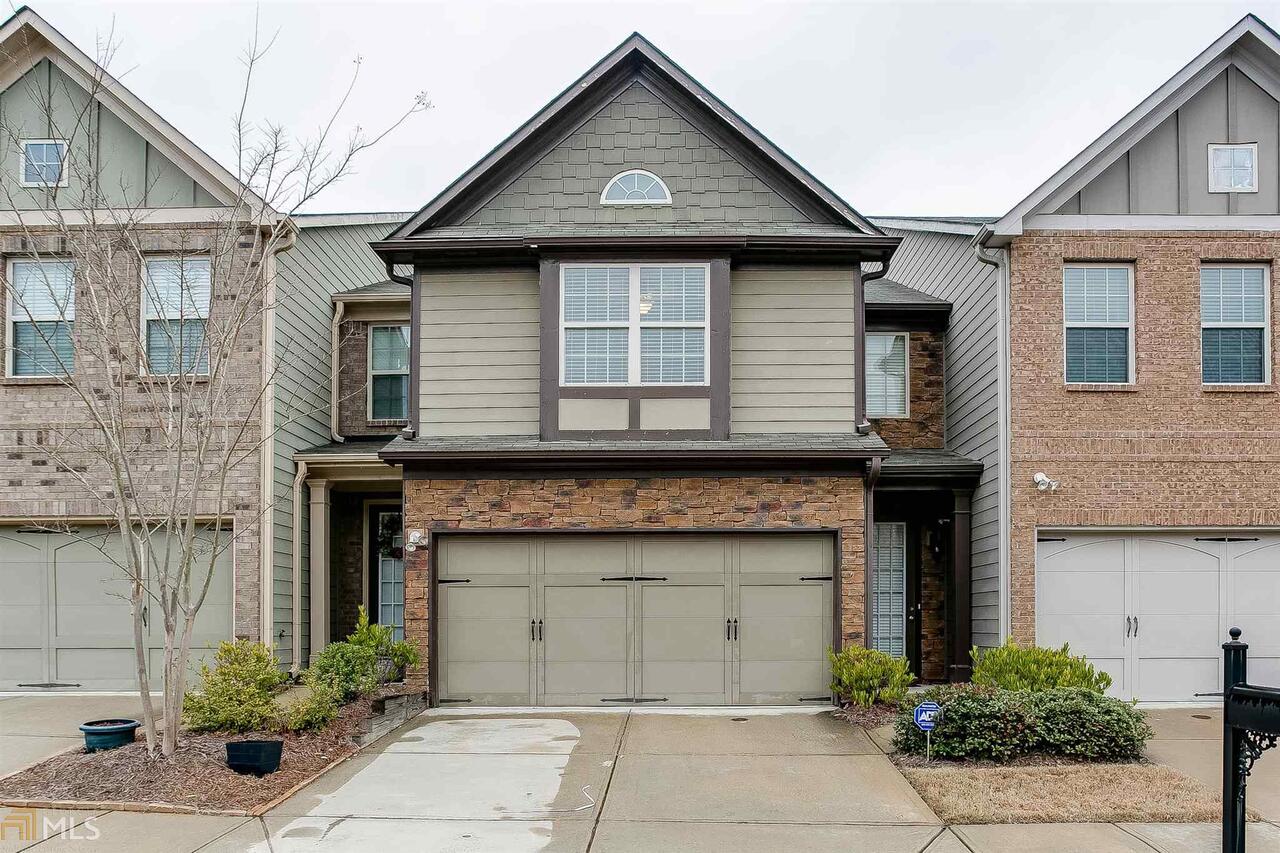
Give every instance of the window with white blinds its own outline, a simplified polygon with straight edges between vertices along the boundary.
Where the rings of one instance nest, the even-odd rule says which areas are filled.
[[[74,357],[73,335],[74,323],[74,262],[61,260],[37,261],[14,260],[9,265],[9,294],[8,316],[10,320],[9,375],[17,377],[52,376],[66,375],[72,373]]]
[[[904,523],[878,523],[874,523],[874,537],[872,583],[872,648],[899,657],[906,656],[906,527]]]
[[[708,375],[708,324],[709,266],[702,265],[564,265],[561,272],[561,384],[566,385],[706,385]]]
[[[144,312],[144,330],[147,352],[148,373],[162,375],[208,373],[209,357],[205,336],[211,298],[211,271],[209,258],[187,258],[163,257],[146,260],[142,301]]]
[[[908,413],[908,344],[909,336],[905,333],[882,334],[869,332],[865,337],[867,391],[866,396],[867,413],[869,417],[906,417]]]
[[[1078,265],[1063,267],[1063,308],[1065,339],[1065,378],[1068,383],[1097,383],[1126,384],[1131,382],[1133,374],[1132,270],[1129,266]]]
[[[1268,381],[1268,324],[1267,267],[1249,266],[1206,265],[1201,271],[1202,381],[1207,384],[1261,384]]]

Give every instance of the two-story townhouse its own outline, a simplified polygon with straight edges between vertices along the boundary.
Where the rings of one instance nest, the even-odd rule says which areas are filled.
[[[927,679],[964,677],[970,638],[970,500],[983,465],[945,447],[944,344],[950,303],[883,278],[896,244],[638,34],[620,45],[419,212],[374,245],[385,271],[336,297],[331,324],[338,357],[334,373],[332,441],[296,452],[294,506],[310,506],[294,526],[293,611],[299,655],[315,651],[347,625],[355,598],[423,648],[426,663],[414,674],[440,703],[521,704],[828,702],[827,648],[862,643],[906,655]],[[403,503],[403,539],[393,517],[396,495]],[[391,442],[379,432],[396,427],[400,410],[407,422]]]
[[[0,593],[0,689],[131,689],[135,680],[132,621],[124,572],[113,562],[118,543],[111,521],[109,475],[90,463],[76,471],[46,451],[58,435],[89,427],[63,377],[102,368],[91,354],[102,351],[74,311],[89,291],[74,247],[77,223],[121,223],[122,244],[139,250],[119,252],[120,279],[138,278],[137,302],[124,307],[120,322],[147,330],[137,369],[123,369],[124,400],[181,363],[198,363],[199,336],[188,333],[233,308],[213,266],[212,235],[226,232],[228,222],[243,224],[234,250],[218,255],[230,269],[257,268],[256,309],[263,322],[244,333],[227,368],[230,379],[223,416],[245,426],[243,459],[235,465],[221,506],[207,499],[198,510],[202,519],[224,518],[228,524],[194,637],[196,662],[220,641],[238,637],[266,639],[274,633],[272,598],[289,600],[289,589],[273,579],[285,504],[273,509],[273,486],[285,469],[291,479],[296,445],[314,443],[305,429],[308,412],[327,417],[329,310],[327,291],[311,307],[312,279],[279,276],[277,254],[263,251],[269,231],[283,226],[275,214],[253,216],[244,206],[261,203],[239,181],[36,13],[24,7],[0,25],[0,196],[0,252],[4,259],[0,309],[0,347],[4,354],[0,391]],[[176,261],[183,265],[170,298],[190,311],[177,321],[163,313],[166,300],[143,296]],[[163,495],[174,479],[165,462],[156,461],[133,487],[142,495]],[[164,635],[155,613],[146,625],[153,666],[159,664]],[[145,439],[148,422],[140,421],[134,454],[164,459]],[[152,333],[173,322],[184,324],[182,337]],[[307,316],[320,316],[313,333]],[[269,242],[285,250],[288,238]],[[122,344],[121,364],[132,357]]]
[[[1273,492],[1280,462],[1280,408],[1275,375],[1275,273],[1280,241],[1280,37],[1259,20],[1248,15],[1004,216],[983,228],[976,248],[997,267],[1007,343],[1009,544],[1008,617],[1016,639],[1050,646],[1067,642],[1112,674],[1116,694],[1152,701],[1184,701],[1220,688],[1220,646],[1230,625],[1244,628],[1255,670],[1264,679],[1280,675],[1280,531],[1280,503]]]

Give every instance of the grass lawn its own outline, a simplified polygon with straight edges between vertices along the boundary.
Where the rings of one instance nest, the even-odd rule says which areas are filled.
[[[937,762],[925,767],[914,761],[900,762],[901,771],[935,813],[947,824],[1130,822],[1215,822],[1221,819],[1220,795],[1177,771],[1159,765],[1140,763],[1112,764],[1077,764],[1001,766]]]

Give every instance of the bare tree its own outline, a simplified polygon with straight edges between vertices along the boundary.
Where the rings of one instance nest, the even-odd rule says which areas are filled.
[[[291,246],[296,232],[289,216],[348,174],[355,159],[413,115],[431,107],[423,94],[381,131],[368,135],[358,127],[340,140],[338,128],[360,72],[358,58],[349,85],[325,123],[308,136],[247,119],[248,102],[270,43],[258,39],[257,24],[243,59],[244,79],[232,125],[237,188],[234,199],[196,199],[183,205],[167,199],[164,175],[125,181],[109,150],[99,150],[99,127],[111,93],[121,84],[107,73],[115,48],[114,33],[99,44],[96,74],[28,89],[29,109],[8,110],[0,127],[0,144],[13,151],[35,135],[56,141],[25,153],[23,181],[0,180],[0,215],[16,221],[4,250],[14,259],[8,276],[11,373],[39,376],[62,387],[61,406],[36,434],[37,449],[116,532],[120,545],[102,551],[122,572],[132,615],[135,662],[148,748],[169,757],[176,750],[196,619],[209,593],[218,559],[242,537],[270,535],[266,506],[247,522],[235,505],[236,485],[261,478],[260,454],[279,423],[263,423],[263,398],[276,392],[275,375],[283,363],[310,353],[270,353],[264,321],[275,305],[296,297],[275,274],[275,255]],[[148,630],[157,615],[163,625],[162,708],[153,706]],[[162,216],[166,208],[207,204],[209,215],[175,223]],[[306,414],[307,403],[281,399],[275,409],[296,417]],[[49,130],[33,135],[30,116],[34,114]],[[43,518],[52,530],[66,526]]]

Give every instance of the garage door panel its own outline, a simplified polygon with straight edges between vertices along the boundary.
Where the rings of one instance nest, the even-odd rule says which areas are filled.
[[[42,683],[46,681],[45,669],[47,662],[47,654],[43,648],[10,648],[0,649],[0,685],[16,686],[22,684]]]
[[[662,698],[673,704],[725,704],[730,701],[724,661],[655,661],[643,660],[641,664],[641,694],[647,698]]]
[[[540,689],[542,703],[554,705],[567,704],[596,704],[602,699],[631,696],[631,629],[629,615],[629,585],[616,583],[611,585],[572,587],[546,586],[543,591],[545,622],[541,651],[543,659]]]
[[[1065,616],[1042,616],[1037,627],[1037,644],[1044,647],[1058,648],[1067,643],[1074,654],[1082,654],[1091,658],[1123,658],[1126,654],[1123,630],[1124,616],[1120,614],[1110,615],[1091,615],[1082,614]]]
[[[1200,571],[1150,571],[1144,557],[1138,577],[1138,610],[1145,617],[1211,614],[1216,618],[1220,608],[1220,577],[1216,564],[1212,572]]]
[[[437,626],[441,667],[439,686],[442,700],[465,699],[475,704],[531,704],[530,666],[533,658],[530,631],[532,607],[529,587],[496,587],[448,585],[439,587],[440,618]]]
[[[1182,614],[1172,616],[1140,615],[1138,622],[1138,636],[1132,639],[1139,659],[1185,655],[1194,656],[1213,656],[1205,650],[1219,650],[1221,643],[1217,611],[1208,615]]]
[[[531,619],[531,609],[528,587],[464,587],[451,586],[442,588],[438,598],[439,614],[441,618],[499,618],[503,615],[512,618]]]
[[[1243,633],[1243,638],[1249,645],[1249,660],[1250,674],[1252,679],[1254,661],[1259,657],[1271,654],[1280,656],[1280,615],[1256,615],[1242,616],[1238,615],[1229,620],[1231,626],[1239,627]]]
[[[442,540],[440,558],[438,562],[440,576],[448,578],[463,578],[471,576],[496,575],[520,575],[532,572],[532,541],[512,538],[467,537]]]
[[[445,666],[441,681],[448,684],[448,690],[441,698],[465,697],[475,704],[529,704],[529,674],[527,661],[492,661],[470,662],[449,660]]]
[[[698,573],[723,574],[726,570],[726,548],[727,540],[723,537],[690,537],[644,537],[639,540],[640,574],[647,576],[675,576]]]
[[[133,684],[136,667],[134,650],[130,648],[101,648],[65,647],[56,648],[54,659],[54,680],[61,682],[74,682],[85,688],[90,688],[123,682]],[[153,670],[153,675],[160,676],[160,670]]]
[[[819,661],[743,661],[739,672],[739,701],[745,704],[792,704],[800,699],[822,697],[830,693],[829,669]]]
[[[548,574],[580,574],[604,576],[626,574],[628,545],[626,539],[620,537],[604,538],[590,538],[577,536],[547,540],[544,544],[544,572]]]
[[[770,573],[795,573],[799,575],[826,575],[832,572],[831,537],[824,535],[804,535],[796,534],[783,537],[766,535],[742,537],[737,570],[743,574]]]
[[[639,589],[640,637],[640,695],[647,698],[664,698],[675,704],[724,704],[731,700],[731,676],[729,643],[726,636],[727,616],[725,585],[689,586],[641,585]]]
[[[1134,688],[1134,694],[1140,701],[1188,701],[1198,692],[1212,692],[1221,689],[1219,660],[1215,657],[1194,658],[1178,657],[1163,658],[1143,658],[1137,672],[1137,682]]]
[[[1073,573],[1062,571],[1048,572],[1039,579],[1040,598],[1044,600],[1041,613],[1052,616],[1060,615],[1093,614],[1124,617],[1125,613],[1125,577],[1123,571],[1084,571]]]

